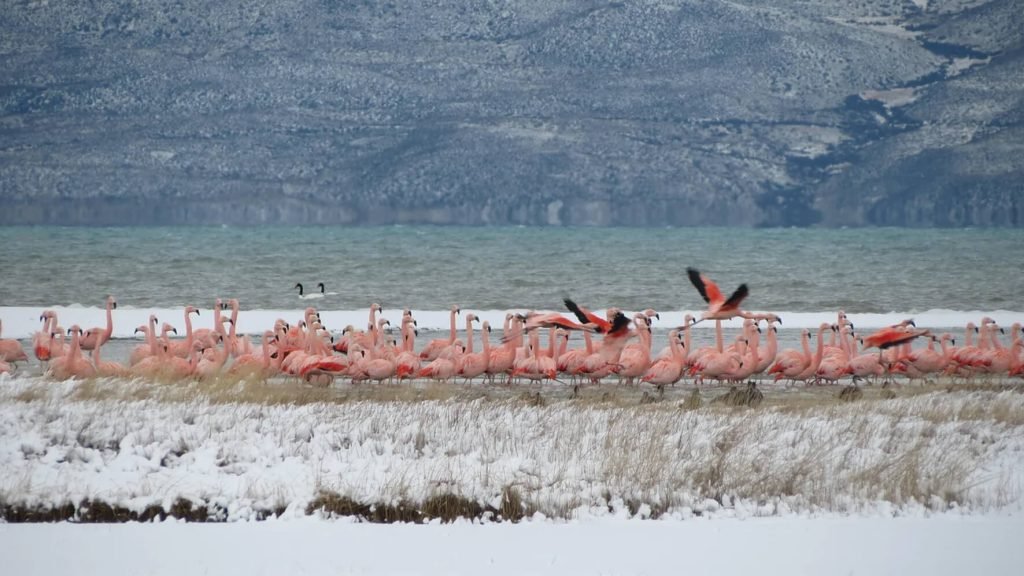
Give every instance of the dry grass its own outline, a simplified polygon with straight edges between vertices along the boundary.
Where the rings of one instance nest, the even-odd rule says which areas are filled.
[[[649,389],[612,386],[591,387],[551,386],[514,387],[427,383],[313,388],[290,382],[223,378],[208,382],[163,383],[102,379],[68,384],[16,378],[0,391],[0,408],[17,403],[17,417],[39,423],[37,433],[69,463],[86,462],[117,452],[126,436],[161,463],[161,470],[133,489],[133,498],[166,497],[195,453],[216,447],[216,474],[248,477],[276,462],[264,460],[267,452],[305,463],[305,473],[286,479],[250,480],[242,495],[260,515],[298,501],[304,510],[356,516],[371,521],[450,519],[460,516],[515,520],[538,511],[550,517],[569,518],[597,510],[649,517],[741,508],[752,514],[773,514],[785,509],[849,511],[876,505],[987,508],[1005,506],[1019,498],[1024,442],[1024,394],[1003,389],[863,388],[856,402],[843,401],[836,387],[788,389],[765,386],[759,403],[735,391],[714,403],[727,389],[667,389],[664,398]],[[0,496],[17,503],[44,489],[30,484],[32,468],[10,472],[0,487]],[[91,494],[92,500],[119,509],[109,494]],[[84,479],[69,475],[65,491],[73,493]],[[35,447],[22,447],[30,465]],[[255,438],[266,445],[258,451],[251,444]]]

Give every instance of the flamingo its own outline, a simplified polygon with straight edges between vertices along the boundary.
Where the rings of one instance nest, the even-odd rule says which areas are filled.
[[[488,365],[486,372],[491,381],[498,374],[505,374],[507,378],[513,370],[517,349],[521,348],[523,337],[523,325],[524,317],[514,315],[509,320],[509,329],[502,339],[502,345],[491,349]]]
[[[460,356],[456,366],[456,373],[468,380],[483,374],[486,370],[490,355],[489,338],[490,326],[486,321],[482,325],[482,351],[475,353],[473,349],[473,329],[472,322],[480,320],[475,314],[469,313],[466,317],[466,335],[467,347],[464,354]]]
[[[754,374],[760,374],[768,370],[776,358],[778,352],[777,331],[777,327],[773,325],[774,319],[767,319],[767,332],[766,339],[767,347],[763,351],[759,349],[759,358]]]
[[[36,358],[42,362],[46,362],[50,360],[53,355],[51,350],[54,328],[56,325],[56,313],[51,310],[44,310],[39,319],[43,322],[42,330],[37,332],[33,336],[33,350]]]
[[[265,378],[273,374],[274,370],[271,364],[271,360],[278,352],[272,350],[271,346],[275,339],[273,332],[268,330],[263,333],[261,348],[261,352],[259,356],[252,353],[242,354],[236,357],[233,361],[228,371],[231,374],[256,375]]]
[[[691,282],[697,289],[703,299],[709,306],[695,323],[705,320],[727,320],[738,316],[746,318],[753,317],[748,313],[739,309],[741,302],[750,294],[746,283],[740,285],[727,300],[716,284],[697,270],[693,268],[687,268],[687,274]]]
[[[99,341],[92,351],[94,365],[97,376],[116,377],[123,377],[129,374],[128,368],[117,362],[100,360],[101,350],[103,343]]]
[[[88,378],[96,375],[96,371],[92,364],[81,355],[80,341],[83,330],[76,324],[68,329],[68,333],[71,337],[71,343],[70,348],[66,354],[51,361],[49,368],[50,375],[58,380],[65,380],[73,377]]]
[[[96,346],[103,343],[111,338],[113,329],[112,320],[112,309],[116,309],[116,302],[113,296],[108,296],[106,303],[106,328],[92,328],[86,331],[82,337],[80,343],[81,349],[90,351]]]
[[[620,369],[618,373],[619,378],[625,380],[626,384],[633,384],[636,378],[643,376],[651,364],[651,335],[648,318],[641,313],[634,317],[633,321],[636,328],[636,332],[640,342],[627,345],[624,349],[619,360]]]
[[[410,315],[403,317],[402,326],[403,348],[396,358],[396,375],[400,380],[413,377],[420,370],[421,366],[419,355],[415,353],[415,337],[417,334],[415,327],[415,322]]]
[[[4,361],[10,363],[24,361],[28,361],[28,357],[18,340],[12,339],[4,339],[0,338],[0,361]],[[0,334],[2,334],[2,321],[0,321]]]
[[[456,317],[460,312],[460,308],[456,305],[452,305],[450,312],[450,333],[448,339],[435,339],[430,341],[420,353],[420,359],[430,361],[436,359],[444,349],[451,347],[456,342]]]
[[[187,358],[191,354],[193,349],[194,337],[190,315],[194,313],[198,316],[201,314],[195,306],[188,305],[184,310],[184,316],[186,328],[186,337],[184,341],[174,342],[169,345],[169,353],[180,358]]]
[[[146,339],[146,344],[138,345],[134,347],[129,357],[129,366],[135,365],[145,357],[158,354],[158,345],[155,332],[158,321],[156,315],[150,315],[147,324],[140,326],[135,330],[135,334],[142,332]]]
[[[215,377],[220,374],[230,354],[230,344],[226,338],[217,331],[212,337],[216,343],[220,343],[223,346],[219,349],[215,347],[209,348],[205,348],[205,343],[203,343],[204,349],[203,357],[199,359],[194,368],[194,373],[201,379],[207,379]],[[231,319],[223,319],[227,322]]]
[[[519,376],[532,380],[556,379],[557,375],[556,364],[555,359],[538,354],[539,348],[539,334],[535,329],[529,333],[529,345],[527,348],[527,356],[516,361],[514,367],[512,374],[513,378]]]
[[[214,347],[218,341],[214,334],[225,335],[222,323],[222,311],[225,307],[221,299],[217,297],[213,310],[213,329],[201,328],[193,330],[193,340],[197,340],[201,341],[209,348]]]
[[[658,386],[663,386],[667,384],[674,385],[683,375],[686,364],[686,358],[685,353],[682,349],[683,345],[679,342],[680,330],[674,329],[669,332],[669,348],[671,353],[669,357],[661,358],[654,362],[642,376],[641,380]]]

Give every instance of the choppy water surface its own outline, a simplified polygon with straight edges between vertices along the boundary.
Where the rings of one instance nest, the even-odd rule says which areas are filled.
[[[879,312],[939,309],[966,310],[1020,309],[1024,274],[1024,230],[814,229],[720,229],[468,228],[412,227],[354,228],[292,227],[228,228],[38,228],[0,228],[1,306],[101,305],[107,294],[115,294],[122,306],[167,307],[206,303],[216,297],[237,297],[247,309],[286,309],[304,306],[293,287],[299,281],[310,291],[321,281],[332,294],[316,303],[327,309],[360,309],[377,300],[387,306],[441,311],[454,303],[477,309],[559,308],[562,297],[571,296],[594,307],[689,309],[703,306],[683,272],[688,265],[703,270],[729,292],[742,281],[750,285],[749,309],[767,310]]]

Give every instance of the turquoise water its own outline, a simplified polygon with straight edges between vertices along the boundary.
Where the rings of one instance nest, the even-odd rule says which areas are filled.
[[[249,309],[291,309],[300,305],[294,285],[301,281],[309,291],[322,281],[333,294],[318,305],[335,309],[359,309],[379,301],[387,308],[442,310],[453,304],[475,309],[558,308],[566,295],[592,307],[695,309],[704,306],[684,275],[687,265],[703,270],[728,293],[743,281],[751,287],[747,307],[756,310],[877,312],[929,310],[1022,310],[1024,277],[1024,230],[817,229],[457,228],[431,227],[76,228],[0,227],[0,306],[102,305],[107,294],[115,294],[120,305],[163,308],[194,304],[207,305],[216,297],[236,297]]]

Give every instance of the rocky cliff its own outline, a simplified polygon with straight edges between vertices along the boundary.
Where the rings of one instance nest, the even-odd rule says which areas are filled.
[[[679,1],[484,0],[227,2],[98,0],[90,2],[11,2],[0,15],[0,224],[219,223],[390,223],[604,225],[802,225],[1019,226],[1024,222],[1024,13],[1018,0],[883,0]]]

